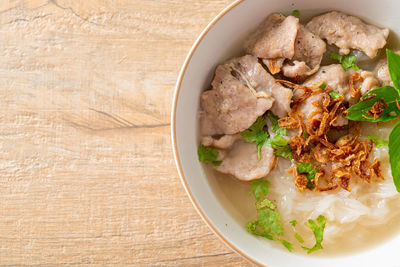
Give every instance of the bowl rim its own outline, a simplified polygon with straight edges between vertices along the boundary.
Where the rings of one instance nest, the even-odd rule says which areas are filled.
[[[185,176],[183,171],[177,146],[176,133],[176,112],[179,94],[183,78],[194,53],[203,39],[206,35],[218,21],[235,7],[245,0],[236,0],[230,4],[219,13],[206,27],[201,33],[192,46],[188,54],[180,71],[174,91],[173,98],[171,114],[171,132],[172,146],[175,163],[176,165],[181,182],[191,202],[195,209],[202,219],[206,224],[218,238],[222,241],[230,248],[235,252],[240,255],[245,259],[254,264],[261,266],[266,266],[253,258],[249,256],[239,248],[232,244],[223,234],[218,231],[207,217],[196,201],[189,187]]]

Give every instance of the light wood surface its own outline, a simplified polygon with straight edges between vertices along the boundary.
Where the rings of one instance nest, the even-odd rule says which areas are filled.
[[[50,1],[34,0],[0,0],[0,217],[0,265],[75,265],[94,264],[99,265],[170,266],[249,266],[247,262],[224,245],[205,225],[192,206],[179,180],[173,159],[170,138],[170,115],[173,90],[181,66],[192,44],[209,21],[233,0],[114,0],[57,0]]]

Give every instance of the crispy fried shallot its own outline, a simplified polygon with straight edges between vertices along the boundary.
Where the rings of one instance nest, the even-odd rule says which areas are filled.
[[[384,111],[385,110],[383,109],[388,107],[388,105],[382,97],[379,102],[374,103],[374,104],[371,109],[367,111],[368,115],[372,116],[374,120],[378,119],[380,115],[382,115]]]
[[[306,175],[297,173],[296,167],[291,171],[296,185],[301,192],[307,189],[318,191],[330,191],[340,187],[351,192],[350,183],[352,177],[358,177],[366,183],[370,183],[374,175],[383,179],[380,161],[376,158],[372,164],[369,160],[373,146],[372,140],[360,140],[358,136],[359,134],[359,124],[352,123],[348,134],[339,138],[336,142],[330,141],[327,135],[337,118],[345,115],[346,107],[343,97],[332,99],[328,94],[332,89],[327,86],[324,91],[319,88],[321,85],[310,87],[299,85],[286,81],[282,81],[278,80],[278,82],[292,88],[304,90],[303,94],[292,104],[292,110],[287,117],[281,118],[278,122],[280,127],[293,130],[298,128],[298,134],[294,136],[290,139],[290,146],[293,152],[294,163],[313,163],[318,171],[312,181],[308,180]],[[316,92],[322,95],[322,101],[311,104],[317,107],[304,121],[303,115],[297,111],[298,105],[307,99]],[[368,114],[375,119],[381,115],[387,103],[382,99],[371,108]],[[355,86],[361,79],[360,73],[354,73],[351,78],[350,85],[352,97],[356,97],[359,93],[361,89]],[[372,95],[361,99],[364,101],[370,99]],[[397,104],[400,111],[400,104],[397,103]],[[309,186],[311,182],[313,186]],[[369,119],[373,118],[365,117]]]

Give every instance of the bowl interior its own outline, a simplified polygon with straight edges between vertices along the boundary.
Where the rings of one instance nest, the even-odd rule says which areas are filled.
[[[202,217],[213,230],[230,246],[243,255],[256,262],[269,266],[336,266],[340,264],[344,266],[397,266],[395,259],[396,248],[400,247],[400,236],[395,237],[376,247],[359,253],[338,257],[309,257],[290,253],[273,245],[269,242],[254,237],[247,233],[244,226],[233,212],[228,212],[227,202],[221,196],[221,191],[214,179],[213,175],[205,172],[197,158],[198,135],[198,120],[199,98],[201,92],[209,87],[216,66],[230,57],[241,54],[241,47],[244,39],[266,16],[273,12],[281,12],[288,15],[295,9],[300,9],[302,19],[327,11],[336,10],[355,15],[378,26],[384,26],[391,29],[390,45],[399,48],[395,33],[400,32],[400,3],[392,0],[371,1],[363,0],[331,0],[327,1],[315,0],[247,0],[237,2],[227,9],[207,28],[193,48],[182,70],[174,100],[173,115],[173,140],[177,165],[188,193]],[[233,191],[232,197],[236,196]]]

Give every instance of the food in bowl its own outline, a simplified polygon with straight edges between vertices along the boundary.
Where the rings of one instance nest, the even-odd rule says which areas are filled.
[[[381,235],[386,237],[387,227],[400,217],[400,179],[399,168],[400,126],[394,126],[400,114],[400,56],[387,49],[387,59],[378,56],[380,50],[385,47],[390,30],[367,24],[356,17],[334,11],[314,17],[305,25],[300,24],[297,11],[292,15],[272,14],[244,41],[244,55],[229,60],[217,67],[210,89],[202,92],[200,113],[201,143],[198,149],[199,160],[208,164],[224,177],[224,173],[243,182],[241,186],[250,186],[250,192],[256,202],[253,206],[254,217],[248,218],[247,229],[249,233],[272,240],[278,241],[289,250],[330,254],[351,248],[365,247],[364,241],[374,233],[376,243]],[[221,186],[231,187],[229,178],[223,177]],[[232,192],[237,201],[247,201]],[[358,60],[363,61],[364,70],[357,65]]]

